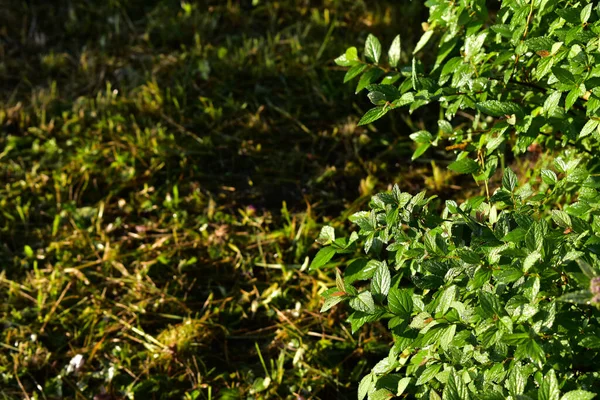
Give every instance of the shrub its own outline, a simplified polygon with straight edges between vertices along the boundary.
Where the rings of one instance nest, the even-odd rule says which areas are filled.
[[[600,390],[600,331],[598,310],[600,303],[600,197],[599,161],[600,117],[600,9],[594,1],[504,0],[493,9],[481,0],[429,0],[430,18],[407,66],[399,37],[394,38],[384,65],[380,40],[369,34],[362,60],[353,46],[335,61],[348,69],[345,81],[359,77],[356,93],[366,89],[374,107],[363,116],[359,124],[370,124],[395,108],[408,107],[410,113],[425,106],[444,117],[426,129],[409,135],[416,144],[413,159],[433,150],[457,155],[447,168],[458,174],[468,174],[485,185],[485,195],[470,198],[460,205],[450,199],[441,207],[435,196],[403,194],[396,185],[392,191],[372,197],[368,211],[357,212],[350,219],[359,229],[348,238],[336,238],[332,227],[324,227],[317,242],[325,245],[311,262],[312,269],[339,265],[335,287],[324,292],[323,312],[344,301],[354,310],[348,319],[354,332],[365,324],[384,320],[394,339],[388,355],[359,383],[358,398],[385,399],[400,395],[434,399],[590,399]],[[533,169],[519,177],[505,163],[532,150],[545,152]],[[437,56],[416,57],[423,49],[437,47]],[[494,176],[501,175],[501,186],[493,192]]]

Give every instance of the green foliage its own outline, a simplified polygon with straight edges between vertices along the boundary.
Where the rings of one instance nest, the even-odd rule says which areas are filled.
[[[327,304],[346,300],[353,312],[348,319],[354,332],[366,323],[380,320],[385,322],[395,341],[388,356],[375,366],[360,390],[372,399],[383,389],[393,394],[410,393],[418,397],[441,395],[445,398],[496,398],[489,396],[532,398],[586,398],[600,389],[597,360],[600,355],[600,313],[593,306],[600,306],[600,284],[596,243],[600,243],[600,226],[593,212],[580,213],[576,216],[560,210],[547,211],[547,199],[557,195],[558,189],[551,189],[548,196],[540,196],[525,187],[517,187],[516,175],[507,168],[501,186],[490,199],[476,198],[459,205],[449,200],[441,213],[430,210],[436,196],[426,197],[424,191],[413,197],[395,187],[392,192],[378,194],[371,199],[369,211],[355,213],[351,219],[358,227],[363,251],[361,276],[347,267],[335,290],[323,293]],[[554,187],[560,187],[567,178],[562,178]],[[593,206],[600,206],[599,196]]]
[[[357,93],[366,88],[374,108],[366,112],[360,123],[369,125],[396,108],[407,107],[410,114],[423,107],[440,111],[440,121],[426,119],[422,128],[409,136],[416,145],[413,160],[436,148],[439,155],[444,149],[455,159],[447,162],[450,172],[472,175],[476,182],[485,181],[485,196],[472,196],[462,203],[406,193],[397,188],[371,197],[369,209],[350,216],[360,238],[326,262],[345,267],[336,292],[323,292],[326,302],[346,300],[352,311],[348,319],[354,333],[366,324],[382,321],[394,339],[388,354],[361,381],[358,398],[368,400],[404,395],[420,398],[469,399],[592,399],[600,390],[600,258],[600,196],[598,175],[600,140],[600,7],[593,1],[504,0],[498,4],[481,0],[451,1],[429,0],[430,18],[409,60],[397,36],[389,49],[387,65],[380,57],[381,42],[370,35],[366,42],[364,60],[354,55],[346,81],[358,77]],[[506,165],[508,160],[541,151],[545,157],[530,170],[516,173]],[[347,259],[354,246],[364,254]],[[422,51],[437,47],[437,57]]]
[[[457,154],[457,158],[467,157],[480,165],[479,170],[466,160],[452,169],[460,173],[480,172],[476,180],[489,180],[508,150],[521,155],[535,142],[552,148],[572,146],[582,151],[592,153],[598,150],[600,113],[600,69],[597,65],[600,55],[600,23],[598,7],[582,0],[574,5],[565,1],[503,1],[500,8],[489,10],[486,1],[473,0],[457,3],[429,0],[431,15],[425,32],[412,53],[417,55],[424,47],[433,48],[432,42],[437,42],[438,54],[434,61],[426,56],[423,63],[414,57],[410,60],[402,57],[400,37],[396,37],[389,48],[387,66],[380,58],[382,52],[380,41],[371,34],[366,41],[363,61],[359,57],[354,47],[336,61],[339,65],[350,66],[345,82],[360,76],[356,92],[368,89],[368,96],[377,107],[367,112],[360,123],[369,124],[384,116],[389,110],[404,107],[411,113],[430,103],[439,103],[444,119],[441,123],[451,123],[449,132],[440,127],[432,127],[430,145],[419,144],[412,158],[418,158],[431,146],[437,147],[459,145],[465,151]]]

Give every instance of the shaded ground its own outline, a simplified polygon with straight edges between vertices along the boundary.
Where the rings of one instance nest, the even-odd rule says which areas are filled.
[[[342,85],[343,72],[330,61],[349,46],[362,44],[368,32],[376,33],[388,44],[398,32],[409,49],[419,35],[425,11],[419,2],[302,1],[221,1],[194,3],[167,1],[121,1],[95,2],[81,0],[69,2],[11,2],[3,13],[0,32],[0,206],[0,396],[50,398],[119,398],[126,396],[158,398],[353,398],[358,377],[386,348],[377,348],[371,338],[379,333],[366,330],[351,336],[344,324],[344,310],[320,316],[318,294],[332,278],[303,271],[322,222],[332,221],[344,230],[345,216],[361,205],[373,190],[396,182],[411,189],[425,185],[436,191],[450,190],[445,179],[422,181],[419,167],[406,167],[412,151],[406,123],[420,125],[418,115],[404,121],[398,113],[370,128],[356,128],[357,117],[370,106],[363,96],[354,96],[352,86]]]

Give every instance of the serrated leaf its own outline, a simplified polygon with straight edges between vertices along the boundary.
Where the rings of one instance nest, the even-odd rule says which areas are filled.
[[[388,267],[386,263],[382,262],[375,271],[371,285],[374,294],[380,294],[387,297],[390,287],[391,283],[391,275]]]
[[[546,58],[542,58],[539,62],[535,70],[534,74],[534,78],[539,81],[543,79],[551,70],[552,67],[554,63],[554,58],[552,57],[548,57]]]
[[[571,109],[577,100],[579,98],[585,95],[586,91],[585,85],[582,84],[577,87],[576,88],[571,90],[568,94],[565,101],[565,110],[567,111]]]
[[[538,396],[538,400],[559,400],[560,394],[559,384],[558,383],[554,369],[550,369],[544,377],[539,389]]]
[[[553,74],[555,75],[559,82],[560,82],[567,85],[575,85],[576,81],[575,82],[575,78],[571,72],[563,68],[556,66],[551,69]]]
[[[371,279],[374,273],[380,264],[380,262],[376,260],[368,260],[363,258],[359,258],[351,262],[344,272],[345,282],[348,284],[352,283],[358,280],[364,280]]]
[[[350,307],[356,310],[367,314],[371,314],[375,313],[375,304],[371,292],[365,291],[360,293],[356,296],[351,299],[349,303]]]
[[[355,91],[356,95],[369,85],[378,80],[384,73],[384,71],[378,68],[371,68],[366,71],[360,78]]]
[[[528,272],[535,264],[535,263],[541,259],[541,255],[539,251],[535,251],[530,253],[525,259],[523,263],[523,267],[522,268],[524,273]]]
[[[467,61],[474,57],[482,48],[484,43],[487,36],[487,32],[482,32],[477,35],[472,35],[467,37],[465,41],[465,58]]]
[[[347,49],[345,53],[334,60],[337,65],[348,67],[349,66],[356,65],[359,61],[356,47],[351,47]]]
[[[579,135],[580,138],[586,137],[586,136],[590,135],[593,131],[597,129],[597,128],[600,123],[600,121],[595,119],[589,119],[584,126],[581,131]]]
[[[590,349],[595,349],[600,348],[600,337],[599,337],[595,335],[589,335],[585,337],[579,342],[580,347],[581,346]]]
[[[373,63],[377,64],[380,59],[382,51],[382,47],[380,41],[375,35],[369,34],[365,43],[364,53],[367,60]]]
[[[523,116],[523,109],[517,104],[513,102],[505,102],[494,100],[489,100],[476,104],[476,108],[480,111],[491,116],[500,117],[514,114],[518,116]]]
[[[558,179],[557,175],[552,170],[544,169],[541,171],[541,175],[543,182],[551,186],[555,185],[557,183]]]
[[[474,265],[479,263],[480,262],[480,258],[478,254],[474,251],[470,249],[466,248],[459,248],[461,249],[457,249],[457,253],[460,259],[466,263]]]
[[[310,270],[314,270],[319,268],[327,264],[336,253],[336,249],[331,246],[321,248],[312,261],[309,268]]]
[[[475,161],[470,158],[466,157],[456,161],[452,163],[448,166],[448,169],[461,174],[471,174],[476,173],[479,169],[479,164]]]
[[[593,393],[588,391],[582,390],[575,390],[568,392],[562,396],[561,400],[588,400],[593,399],[597,395]]]
[[[415,101],[414,100],[414,93],[412,92],[409,92],[405,93],[399,98],[392,102],[392,106],[393,108],[400,107],[410,104]]]
[[[445,328],[439,339],[440,347],[445,351],[447,351],[450,345],[456,334],[456,330],[457,326],[458,325],[452,324]]]
[[[359,64],[352,66],[346,73],[343,82],[346,83],[351,80],[353,79],[363,72],[369,66],[366,64]]]
[[[571,292],[559,297],[558,300],[560,301],[578,304],[588,304],[592,297],[591,292],[584,290],[579,291]]]
[[[322,245],[328,245],[335,241],[335,235],[334,228],[330,226],[324,226],[321,230],[319,236],[317,240],[318,243]]]
[[[425,369],[419,376],[416,382],[416,386],[418,386],[422,385],[426,383],[435,377],[435,376],[440,370],[442,366],[442,364],[436,363],[428,365]]]
[[[457,293],[457,288],[454,284],[444,290],[440,296],[439,295],[439,300],[438,305],[436,309],[436,313],[440,313],[444,316],[448,310],[449,310],[456,297]]]
[[[417,143],[423,144],[424,143],[429,143],[433,140],[433,136],[428,131],[422,130],[413,133],[409,135],[410,139]]]
[[[397,35],[394,39],[389,49],[388,54],[388,59],[390,66],[396,68],[401,58],[401,39],[400,35]]]
[[[326,299],[320,311],[322,313],[327,311],[334,307],[336,305],[345,300],[347,298],[342,295],[343,296],[333,296]]]
[[[383,105],[387,102],[386,97],[383,93],[375,91],[373,91],[368,93],[368,97],[372,104],[377,105]]]
[[[572,224],[570,216],[565,212],[561,210],[553,210],[551,213],[552,218],[555,223],[563,229],[570,228]]]
[[[411,292],[406,289],[391,288],[388,294],[388,304],[391,312],[403,318],[408,318],[412,314],[413,308],[413,301]]]
[[[509,391],[512,396],[516,396],[520,395],[524,393],[526,382],[526,377],[524,372],[520,364],[516,364],[510,372],[508,382],[508,387]]]
[[[375,387],[375,383],[373,379],[373,375],[372,374],[368,374],[362,378],[359,384],[358,391],[358,400],[363,400],[370,392],[374,391]]]
[[[543,106],[543,110],[544,114],[548,115],[549,113],[554,112],[557,108],[560,101],[562,95],[560,91],[556,91],[552,93],[546,99]]]
[[[502,184],[503,188],[510,192],[514,192],[515,189],[518,181],[518,179],[515,173],[509,168],[505,168],[503,175]]]
[[[460,376],[457,375],[455,371],[452,371],[448,378],[447,384],[445,385],[442,398],[445,400],[469,400],[470,398],[469,392],[467,387]]]
[[[368,399],[371,400],[388,400],[394,397],[393,393],[387,389],[382,388],[384,389],[379,389],[369,394]]]
[[[358,126],[366,125],[371,123],[379,119],[385,115],[389,110],[389,107],[382,106],[378,106],[378,107],[373,108],[366,112],[361,119],[358,124]]]

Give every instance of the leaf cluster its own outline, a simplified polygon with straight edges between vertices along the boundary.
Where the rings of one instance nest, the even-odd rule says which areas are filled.
[[[460,205],[449,199],[439,212],[439,201],[423,192],[413,196],[397,188],[372,197],[368,210],[356,213],[350,219],[358,228],[349,238],[337,238],[330,227],[321,233],[327,239],[311,265],[312,269],[340,266],[335,287],[324,292],[323,312],[344,301],[353,310],[348,319],[354,332],[367,323],[385,322],[394,340],[387,357],[380,361],[360,383],[358,398],[371,400],[402,396],[436,399],[592,399],[600,390],[600,369],[597,364],[600,348],[600,262],[598,258],[600,231],[598,166],[600,162],[600,7],[593,1],[533,0],[504,0],[497,4],[480,0],[445,1],[429,0],[430,16],[424,33],[410,54],[403,50],[400,37],[394,39],[384,60],[382,43],[372,34],[366,40],[363,59],[354,46],[334,61],[348,68],[344,81],[358,78],[356,94],[365,90],[374,107],[366,112],[358,124],[370,124],[397,108],[408,108],[409,113],[435,103],[441,118],[409,136],[415,144],[413,160],[436,147],[453,155],[447,169],[485,182],[486,196],[471,197]],[[507,156],[521,156],[538,147],[554,160],[529,172],[536,183],[519,184],[519,175],[506,166]],[[502,175],[501,186],[491,193],[488,186],[497,172]],[[437,49],[436,56],[419,57],[428,48]]]

